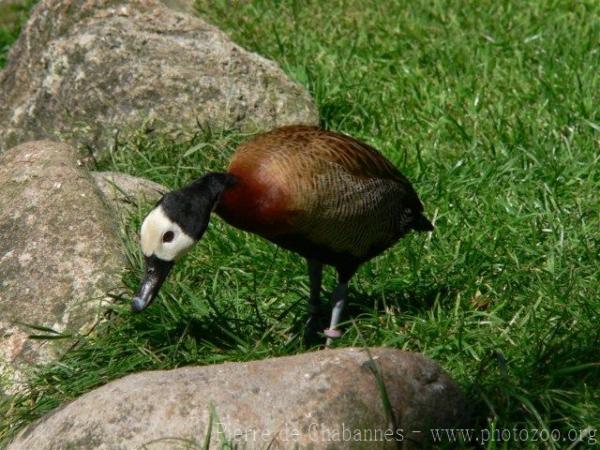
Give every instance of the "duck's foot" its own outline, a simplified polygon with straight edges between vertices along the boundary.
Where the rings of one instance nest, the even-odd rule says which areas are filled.
[[[337,329],[328,328],[323,331],[324,334],[327,338],[326,342],[326,346],[328,347],[332,344],[334,339],[340,338],[342,336],[342,332],[338,329]]]

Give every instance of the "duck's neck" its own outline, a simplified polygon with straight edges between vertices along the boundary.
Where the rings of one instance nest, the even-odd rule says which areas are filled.
[[[204,232],[207,226],[211,213],[218,204],[222,194],[227,188],[235,183],[235,178],[229,174],[223,173],[210,173],[181,188],[166,195],[160,203],[169,218],[178,224],[193,239],[198,240]]]
[[[193,197],[199,196],[206,200],[213,205],[215,205],[223,192],[230,186],[235,185],[236,179],[232,174],[217,172],[210,172],[181,189],[189,195]]]

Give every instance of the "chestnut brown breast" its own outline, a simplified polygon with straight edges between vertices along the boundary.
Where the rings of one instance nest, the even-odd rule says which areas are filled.
[[[238,228],[268,237],[287,232],[290,226],[289,213],[290,198],[288,189],[281,181],[276,169],[267,158],[260,160],[243,159],[238,161],[233,160],[229,168],[228,172],[236,177],[237,183],[223,193],[216,210],[219,215],[230,224]]]
[[[312,245],[321,252],[326,252],[360,261],[365,260],[386,249],[407,232],[416,216],[422,211],[421,203],[409,182],[392,164],[373,148],[348,136],[305,126],[283,127],[261,135],[240,146],[233,156],[228,171],[238,179],[238,183],[224,192],[216,212],[228,222],[236,227],[256,233],[297,251]],[[312,256],[311,251],[305,251],[305,256]],[[297,247],[293,243],[294,239],[300,243]]]

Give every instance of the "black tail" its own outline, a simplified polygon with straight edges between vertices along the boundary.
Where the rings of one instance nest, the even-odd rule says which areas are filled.
[[[434,228],[430,221],[424,216],[420,213],[413,221],[411,225],[412,228],[417,231],[433,231]]]

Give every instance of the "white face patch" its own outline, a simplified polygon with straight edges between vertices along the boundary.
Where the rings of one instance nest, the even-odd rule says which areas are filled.
[[[162,206],[158,206],[150,212],[143,222],[141,229],[141,245],[144,255],[148,257],[154,254],[157,257],[166,261],[173,261],[184,254],[194,243],[193,239],[183,231],[179,225],[168,218],[163,210]],[[172,232],[174,237],[168,242],[163,242],[163,236],[168,232]]]

